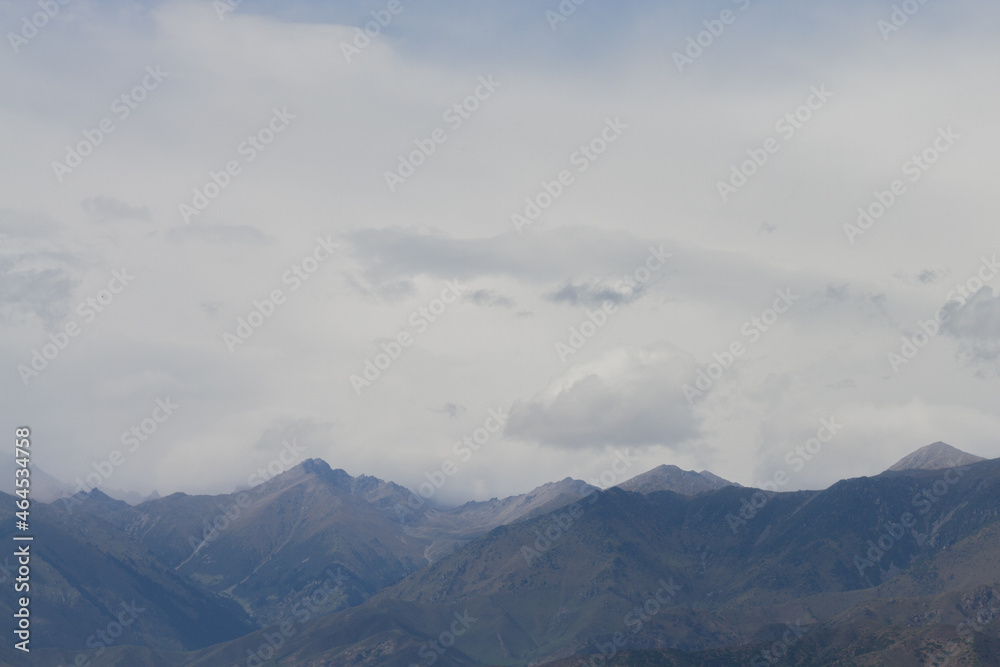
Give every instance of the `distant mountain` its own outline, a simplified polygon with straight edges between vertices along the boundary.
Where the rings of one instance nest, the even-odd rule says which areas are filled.
[[[35,645],[54,646],[78,650],[97,641],[94,633],[121,618],[129,620],[127,642],[167,650],[191,650],[219,642],[221,637],[240,637],[255,628],[240,606],[209,591],[174,571],[108,521],[87,512],[66,512],[60,504],[33,503],[31,507],[31,536],[31,572],[30,585],[33,653]],[[0,539],[9,544],[23,544],[11,541],[14,530],[15,497],[0,493]],[[13,547],[3,559],[0,582],[11,591],[18,566]],[[14,595],[0,597],[0,611],[12,626]],[[105,508],[110,504],[126,505],[93,490],[90,502]]]
[[[895,472],[909,470],[940,470],[980,462],[987,459],[970,454],[939,441],[921,448],[901,459],[887,470]]]
[[[447,509],[429,508],[409,523],[408,534],[424,538],[431,543],[425,554],[431,563],[453,552],[463,544],[499,526],[534,518],[570,504],[599,489],[585,482],[567,477],[561,481],[544,484],[525,494],[500,499],[494,498],[488,501],[472,501],[455,508]]]
[[[706,470],[699,472],[683,470],[674,465],[661,465],[653,469],[622,482],[617,487],[623,490],[645,494],[657,491],[671,491],[685,495],[693,495],[729,486],[741,486],[717,476]]]
[[[165,563],[211,591],[238,602],[257,623],[264,625],[286,618],[299,600],[324,582],[328,571],[342,571],[346,585],[320,610],[326,614],[358,603],[497,526],[546,513],[569,503],[596,489],[575,479],[547,484],[527,494],[440,510],[425,504],[417,511],[401,520],[399,508],[410,508],[417,495],[402,486],[365,475],[355,477],[318,459],[310,459],[254,487],[219,496],[195,496],[179,493],[130,506],[97,490],[75,495],[77,509],[110,521]]]
[[[1000,664],[995,625],[964,639],[956,634],[974,618],[985,626],[1000,615],[1000,459],[970,463],[958,470],[914,469],[841,481],[824,490],[774,493],[730,485],[700,493],[601,491],[572,478],[548,484],[526,494],[445,509],[417,502],[417,512],[401,517],[398,503],[412,503],[414,492],[369,476],[354,477],[314,459],[245,492],[239,513],[240,494],[210,497],[176,494],[132,508],[97,491],[75,497],[73,516],[39,504],[37,511],[55,530],[40,534],[38,634],[67,649],[80,643],[82,618],[105,618],[110,605],[100,592],[109,587],[114,596],[142,595],[158,612],[127,641],[106,651],[107,664],[191,667],[243,663],[263,646],[274,645],[273,664],[474,667],[484,665],[576,665],[610,646],[616,654],[607,665],[767,665],[780,641],[783,665],[923,664],[943,646],[959,644],[951,657],[962,664]],[[294,611],[331,567],[344,572],[347,586],[303,618]],[[0,664],[51,665],[72,661],[73,654],[40,645],[27,659],[0,645]],[[217,531],[191,546],[190,536],[207,518]],[[917,460],[916,465],[940,465],[934,455]]]
[[[48,503],[71,494],[75,491],[71,486],[60,481],[37,466],[32,464],[30,482],[31,498],[36,501]],[[5,457],[0,458],[0,492],[13,494],[15,489],[15,472],[16,464],[13,457]]]
[[[117,489],[103,486],[99,489],[110,497],[124,502],[130,505],[137,505],[148,500],[156,499],[160,497],[156,489],[150,494],[145,496],[139,493],[131,491],[124,491]]]
[[[258,623],[266,624],[287,618],[302,596],[313,593],[329,576],[328,571],[344,575],[344,586],[322,608],[328,612],[358,603],[423,566],[426,541],[407,537],[393,515],[364,498],[378,501],[394,491],[389,484],[371,477],[355,478],[317,459],[308,459],[290,470],[249,489],[219,496],[190,496],[180,492],[133,506],[103,496],[84,505],[121,528],[170,567],[212,591],[238,602]]]
[[[412,664],[456,611],[478,620],[447,655],[461,665],[520,665],[573,656],[587,656],[624,635],[631,651],[672,646],[660,662],[625,661],[611,664],[690,665],[771,664],[759,656],[796,627],[805,638],[794,645],[804,656],[787,664],[917,664],[954,634],[965,610],[986,610],[992,585],[1000,580],[1000,520],[994,499],[1000,495],[1000,460],[976,463],[957,476],[934,471],[844,480],[823,491],[767,493],[732,486],[690,497],[670,492],[642,495],[613,488],[567,509],[497,528],[376,595],[359,607],[320,618],[302,627],[296,643],[277,651],[277,661],[390,666]],[[239,656],[263,641],[264,630],[218,647],[213,656]],[[761,492],[764,503],[752,513],[745,510]]]

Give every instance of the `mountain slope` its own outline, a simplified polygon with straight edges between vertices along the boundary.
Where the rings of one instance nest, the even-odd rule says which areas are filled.
[[[126,641],[170,650],[195,649],[228,638],[242,636],[254,628],[239,606],[202,589],[162,564],[149,552],[107,521],[86,513],[69,514],[52,505],[37,503],[32,506],[31,578],[32,622],[36,646],[55,646],[77,649],[97,640],[93,634],[117,620],[120,613],[130,619]],[[0,538],[9,544],[14,528],[13,511],[15,498],[0,493]],[[0,597],[0,613],[11,620],[13,595]]]
[[[909,470],[940,470],[980,462],[987,459],[970,454],[939,441],[921,448],[901,459],[887,470],[894,472]]]
[[[430,563],[450,554],[467,542],[499,526],[536,517],[568,505],[597,490],[587,483],[567,477],[563,480],[542,485],[527,493],[502,499],[494,498],[488,501],[472,501],[452,509],[423,508],[419,514],[404,517],[408,534],[425,539],[431,544],[425,553]]]
[[[162,561],[208,589],[236,600],[260,623],[265,624],[287,617],[299,599],[321,587],[333,571],[346,579],[324,610],[329,611],[359,602],[426,564],[423,554],[426,542],[404,536],[398,523],[360,496],[369,491],[377,497],[379,490],[370,484],[358,496],[351,490],[350,476],[318,460],[309,460],[282,474],[248,490],[220,496],[190,496],[179,493],[131,507],[123,505],[110,512],[100,509],[104,516],[158,556]]]
[[[740,486],[721,478],[706,470],[699,473],[694,471],[687,471],[673,465],[661,465],[653,469],[622,482],[617,487],[623,490],[646,494],[657,491],[671,491],[684,495],[693,495],[729,486]]]
[[[755,645],[779,629],[782,617],[809,626],[828,622],[838,650],[858,638],[852,631],[891,644],[880,624],[865,624],[865,607],[887,594],[950,595],[970,586],[991,584],[998,575],[1000,520],[1000,460],[977,463],[961,471],[910,471],[889,476],[845,480],[824,491],[771,494],[733,487],[689,497],[665,491],[643,495],[612,489],[550,514],[497,528],[373,597],[361,609],[321,618],[303,627],[299,639],[318,655],[343,656],[374,639],[366,628],[394,624],[407,630],[407,641],[399,644],[402,662],[416,660],[415,647],[440,633],[449,612],[461,611],[481,620],[457,646],[472,664],[510,665],[591,652],[637,620],[628,614],[661,596],[629,645],[630,650],[668,646],[690,653],[717,650],[739,644]],[[756,497],[760,506],[741,523],[731,518]],[[916,650],[927,643],[918,637],[888,651]],[[249,646],[256,638],[228,643],[229,648]],[[846,652],[817,654],[841,661]],[[923,602],[906,603],[914,610],[927,607]]]

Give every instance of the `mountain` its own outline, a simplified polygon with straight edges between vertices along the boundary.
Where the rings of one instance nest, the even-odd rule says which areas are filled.
[[[910,470],[940,470],[980,462],[986,459],[965,452],[939,441],[921,448],[901,459],[887,470],[894,472]]]
[[[139,493],[131,491],[124,491],[117,489],[103,486],[99,489],[110,497],[125,502],[130,505],[137,505],[148,500],[156,499],[160,497],[156,489],[150,494],[145,496]]]
[[[60,481],[32,463],[31,468],[31,498],[36,501],[48,503],[69,495],[74,492],[71,486]],[[3,457],[0,461],[0,492],[13,495],[15,490],[15,473],[16,465],[13,457]]]
[[[242,493],[211,497],[176,494],[132,508],[97,491],[76,498],[72,515],[58,519],[61,531],[77,531],[65,548],[43,552],[45,564],[99,573],[98,587],[113,574],[122,582],[171,580],[186,587],[189,603],[155,602],[175,610],[200,609],[185,618],[227,622],[243,619],[247,634],[207,624],[196,637],[182,615],[163,613],[106,653],[107,664],[175,666],[243,664],[267,647],[264,664],[341,664],[404,667],[417,663],[462,667],[489,665],[577,665],[601,652],[614,653],[609,665],[769,665],[779,643],[785,665],[923,664],[947,645],[956,664],[998,664],[1000,617],[1000,465],[999,459],[945,469],[916,469],[839,481],[825,490],[773,493],[731,485],[691,495],[670,491],[639,493],[616,487],[603,491],[569,478],[518,496],[443,508],[417,503],[412,492],[374,477],[354,477],[314,459]],[[13,664],[59,664],[73,660],[69,650],[84,629],[72,625],[70,616],[88,612],[79,606],[48,624],[38,637],[51,637],[66,623],[76,635],[59,644],[67,651],[41,647],[19,663],[8,647],[0,647],[0,660]],[[105,575],[99,564],[120,562],[119,551],[144,567]],[[183,550],[186,536],[214,512],[210,535]],[[330,572],[343,573],[321,602],[316,596]],[[112,553],[97,552],[82,537],[92,534],[99,544],[114,544]],[[50,617],[69,598],[48,594]],[[429,558],[435,543],[449,540],[455,547]],[[416,504],[413,514],[399,513],[400,502]],[[968,639],[959,631],[977,618]],[[60,541],[50,532],[44,544]]]
[[[769,493],[731,486],[690,497],[670,492],[643,495],[614,488],[542,516],[499,527],[376,595],[357,608],[316,619],[300,628],[295,643],[278,651],[278,658],[296,664],[309,658],[323,664],[406,665],[415,663],[456,612],[476,621],[447,655],[462,665],[519,665],[592,654],[624,637],[631,652],[672,647],[674,662],[624,662],[616,664],[750,664],[795,626],[804,638],[795,645],[806,657],[788,664],[879,664],[877,660],[851,663],[853,653],[869,652],[892,664],[918,664],[963,619],[960,610],[983,606],[960,601],[988,599],[1000,576],[1000,459],[973,464],[966,471],[912,471],[908,474],[844,480],[823,491]],[[218,647],[215,656],[237,656],[263,640],[265,630]],[[1000,586],[995,613],[1000,618]]]
[[[646,494],[658,491],[671,491],[685,495],[693,495],[729,486],[740,486],[721,478],[706,470],[699,473],[694,471],[687,471],[673,465],[661,465],[653,469],[635,476],[616,486],[623,490]]]
[[[218,496],[191,496],[181,493],[147,501],[135,507],[122,503],[110,509],[107,502],[86,504],[85,509],[100,514],[157,556],[164,563],[209,590],[239,603],[259,624],[267,624],[288,616],[300,599],[321,587],[333,571],[344,578],[344,585],[325,603],[324,612],[359,603],[374,593],[426,565],[424,540],[408,537],[391,514],[378,506],[394,490],[376,478],[355,478],[316,459],[309,459],[288,471],[246,490]]]
[[[544,484],[525,494],[500,499],[494,498],[488,501],[472,501],[455,508],[447,509],[428,508],[408,522],[407,533],[431,542],[425,554],[430,562],[434,562],[440,558],[451,553],[467,542],[499,526],[535,517],[565,506],[599,489],[585,482],[567,477],[561,481]]]
[[[179,493],[130,506],[97,490],[75,496],[82,510],[115,524],[164,563],[212,592],[237,602],[256,623],[264,625],[284,619],[301,599],[323,585],[332,572],[341,574],[344,583],[319,611],[327,613],[359,604],[383,589],[499,525],[546,512],[569,503],[594,489],[585,483],[569,479],[545,485],[520,496],[466,504],[454,509],[438,509],[425,504],[411,516],[401,515],[400,509],[409,509],[416,494],[396,484],[365,475],[355,477],[318,459],[310,459],[256,486],[221,496],[191,496]]]
[[[255,628],[239,606],[202,588],[168,567],[116,527],[102,518],[84,512],[68,513],[57,505],[31,504],[31,566],[30,586],[33,638],[45,638],[39,644],[77,650],[96,641],[95,632],[122,618],[128,619],[128,642],[168,650],[193,650],[219,641],[223,637],[236,638]],[[10,545],[14,530],[15,497],[0,493],[0,538]],[[0,580],[11,589],[17,566],[13,546],[4,561]],[[6,619],[13,619],[14,594],[0,598],[0,611]],[[118,503],[105,496],[94,501]]]

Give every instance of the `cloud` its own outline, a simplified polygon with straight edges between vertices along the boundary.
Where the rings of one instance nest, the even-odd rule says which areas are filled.
[[[453,419],[461,416],[465,414],[467,410],[467,407],[462,405],[451,402],[445,404],[442,408],[435,410],[437,412],[444,414]]]
[[[1000,295],[994,296],[989,286],[979,289],[962,307],[952,300],[945,308],[951,316],[942,326],[943,332],[959,341],[958,358],[967,365],[976,368],[977,376],[983,378],[1000,374]]]
[[[505,435],[565,449],[581,450],[615,446],[663,446],[676,449],[699,434],[701,425],[680,390],[690,371],[690,362],[676,351],[664,348],[646,350],[618,348],[609,352],[593,362],[575,367],[558,379],[545,391],[525,402],[516,404],[512,410]]]
[[[59,226],[56,222],[47,216],[39,213],[7,208],[0,208],[0,231],[6,237],[35,238],[52,236],[58,230]]]
[[[641,291],[641,286],[629,293],[616,290],[611,286],[595,282],[578,284],[566,283],[555,291],[546,295],[546,299],[555,303],[565,303],[575,306],[599,306],[607,302],[621,305],[634,300]]]
[[[12,260],[4,258],[0,260],[0,318],[9,323],[18,321],[18,315],[32,313],[50,329],[54,328],[67,313],[77,281],[61,268],[36,268],[26,267]]]
[[[167,238],[174,243],[181,244],[191,241],[198,241],[215,244],[232,243],[256,245],[267,245],[273,243],[277,240],[252,225],[229,225],[205,223],[173,227],[167,233]]]
[[[525,236],[510,232],[479,238],[459,238],[440,232],[424,232],[408,228],[358,229],[345,235],[367,279],[375,284],[422,275],[446,279],[455,278],[469,280],[480,277],[505,276],[532,283],[548,283],[577,278],[588,280],[600,277],[619,279],[644,261],[650,242],[629,233],[586,227],[548,230]]]
[[[329,431],[331,425],[327,423],[320,423],[308,418],[281,417],[275,420],[271,425],[267,427],[253,446],[254,450],[268,451],[279,448],[282,441],[292,438],[300,438],[304,441],[311,440],[320,435],[325,434]]]
[[[147,221],[151,219],[150,210],[146,207],[139,207],[133,206],[111,197],[98,196],[85,199],[81,204],[83,209],[91,218],[95,222],[102,223],[128,219]]]
[[[470,302],[478,306],[489,307],[499,307],[510,308],[515,305],[514,301],[510,298],[490,289],[479,289],[465,295],[464,294],[463,301]]]

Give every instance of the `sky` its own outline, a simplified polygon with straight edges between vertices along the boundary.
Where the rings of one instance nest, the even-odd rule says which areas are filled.
[[[436,501],[448,504],[520,493],[567,476],[606,485],[664,463],[758,486],[784,470],[782,490],[824,488],[841,478],[877,474],[918,447],[940,440],[983,457],[1000,457],[1000,272],[995,177],[1000,144],[995,2],[674,2],[381,0],[345,3],[312,2],[13,0],[0,3],[0,433],[31,427],[34,464],[63,481],[139,493],[227,493],[262,469],[281,470],[306,457],[412,487],[437,479]],[[627,471],[599,477],[624,456]]]

